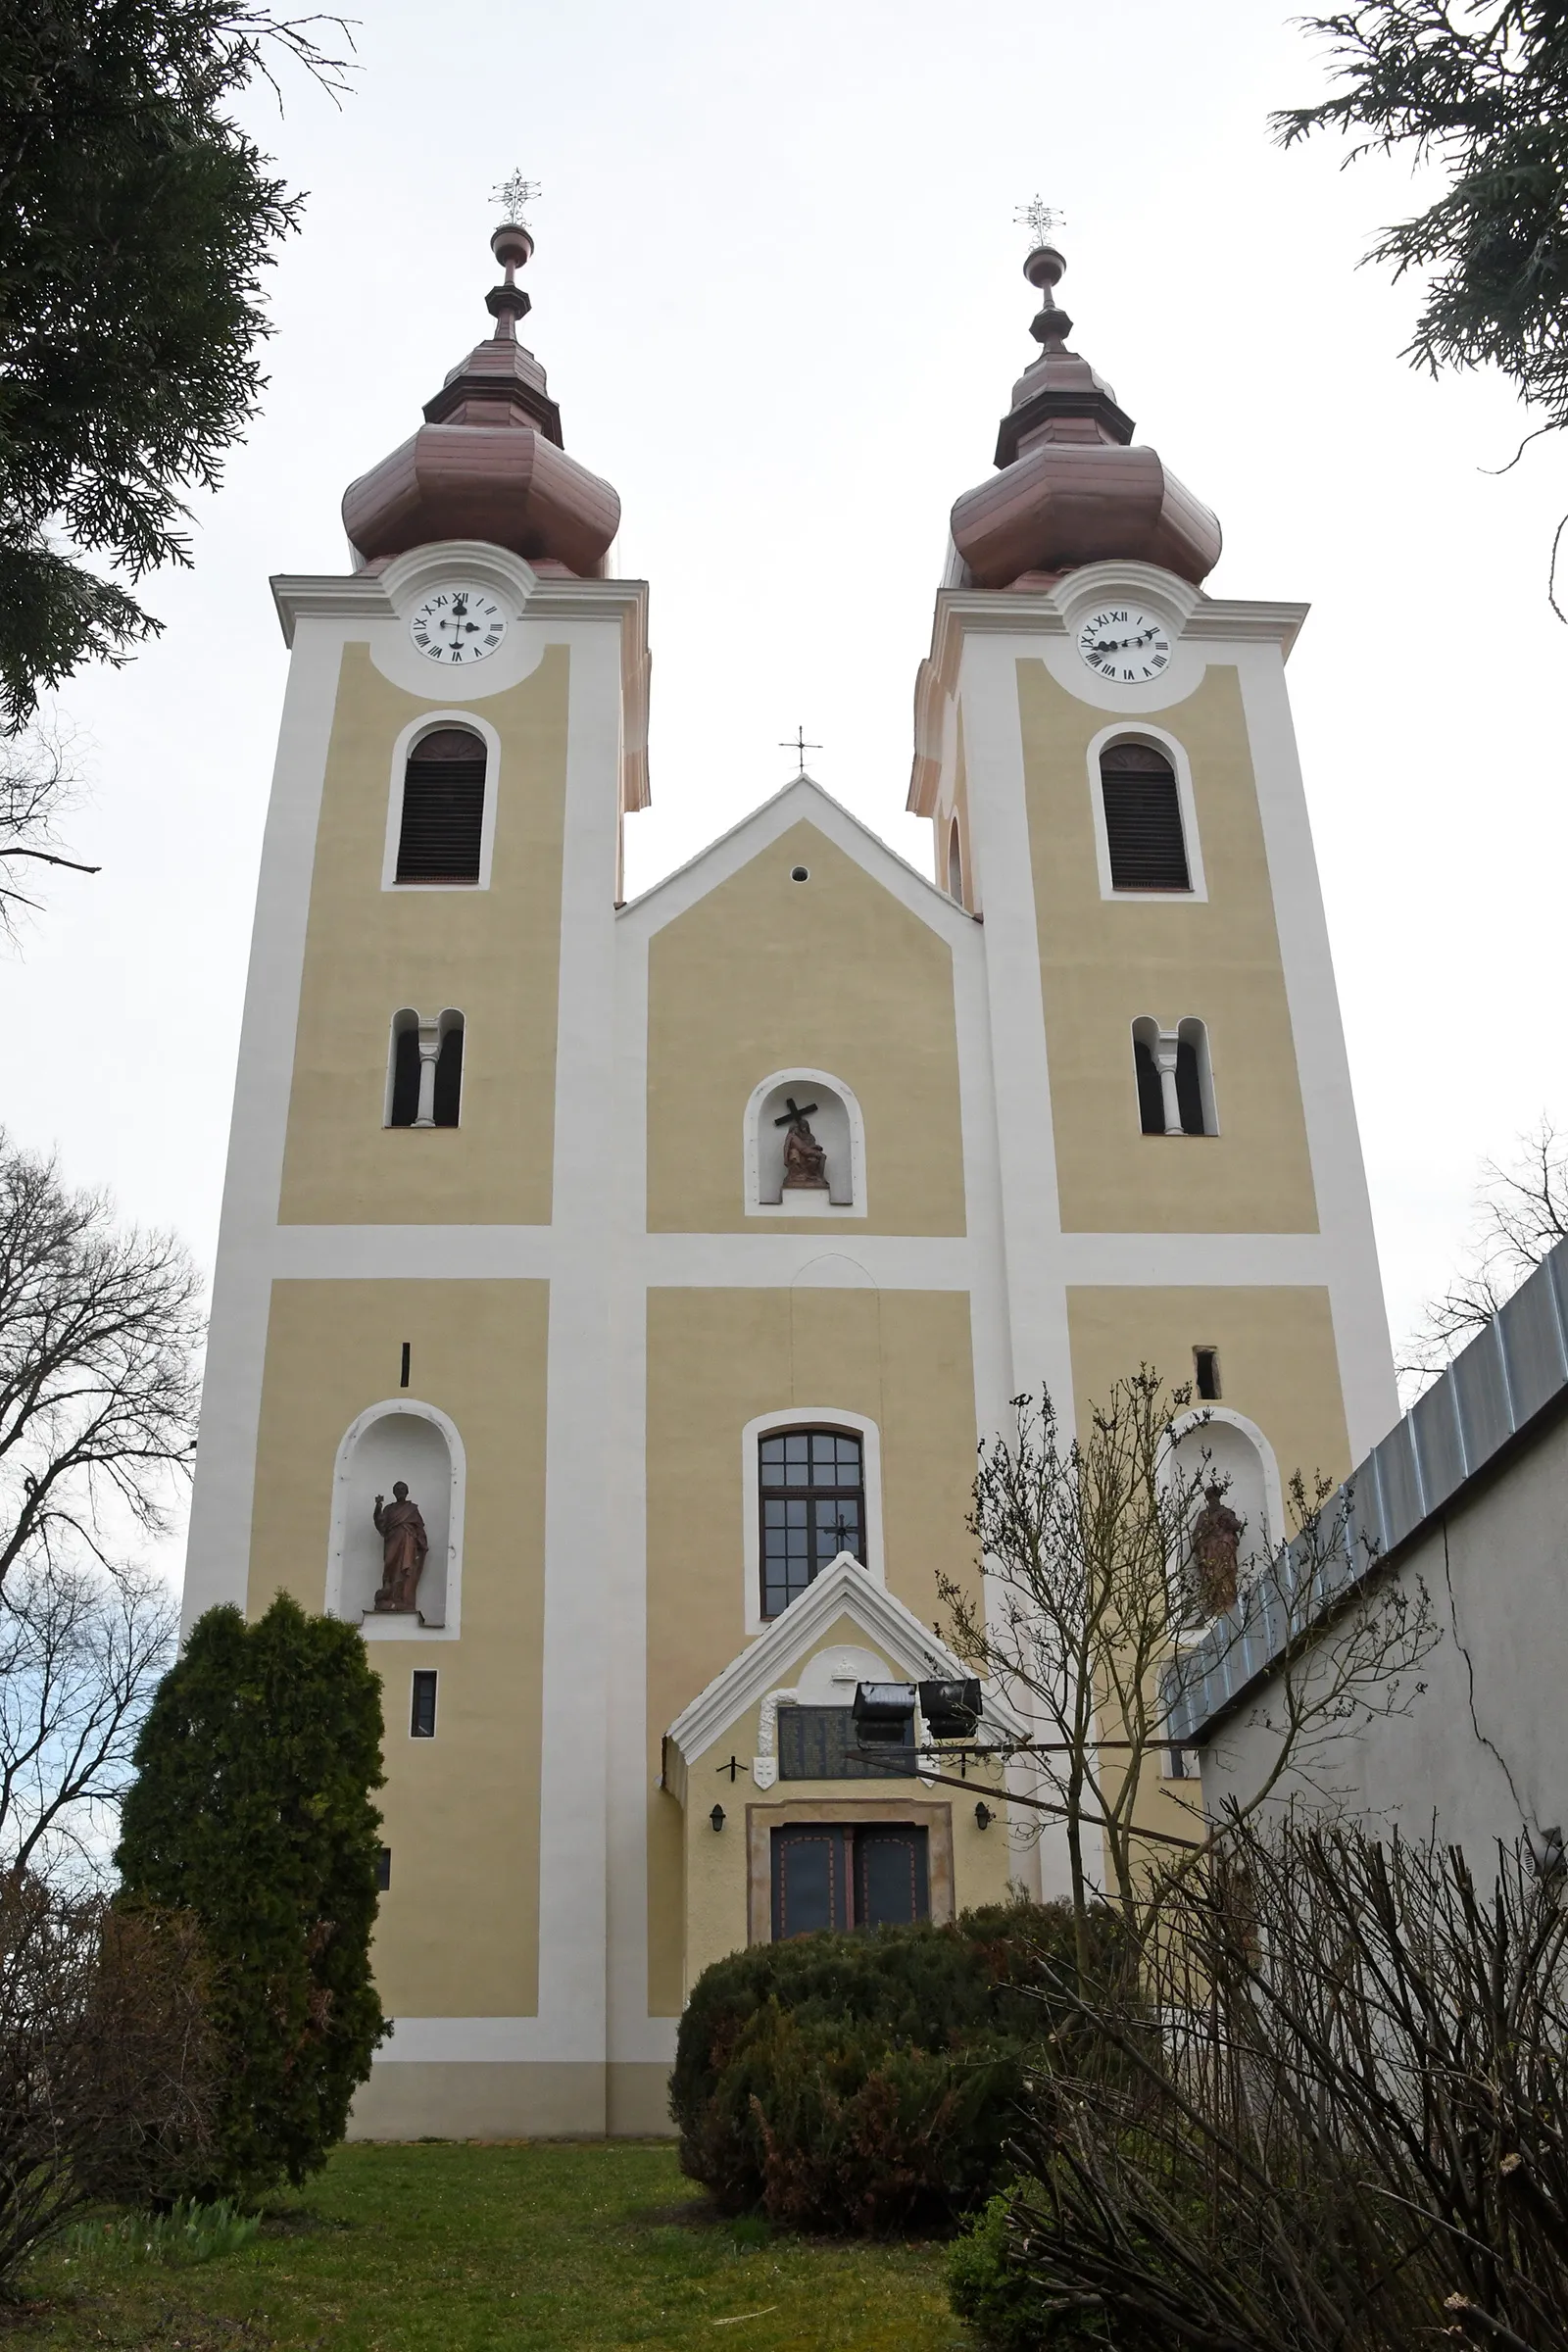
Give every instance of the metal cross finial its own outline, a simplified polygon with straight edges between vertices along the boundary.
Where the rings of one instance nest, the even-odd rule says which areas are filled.
[[[491,191],[492,199],[504,208],[506,219],[510,224],[526,227],[526,209],[542,192],[541,183],[525,178],[519,170],[514,169],[509,176]]]
[[[779,747],[796,751],[799,762],[799,773],[805,776],[805,754],[807,750],[823,748],[821,744],[808,742],[804,735],[804,727],[798,724],[797,739],[781,742]]]
[[[1064,225],[1064,215],[1055,208],[1046,205],[1038,193],[1027,205],[1015,208],[1014,219],[1016,223],[1028,229],[1033,245],[1037,247],[1047,243],[1054,229]]]

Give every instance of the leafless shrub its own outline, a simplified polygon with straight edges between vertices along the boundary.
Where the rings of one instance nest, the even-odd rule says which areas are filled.
[[[199,2179],[210,2147],[216,2066],[207,2021],[204,1967],[195,1925],[187,1914],[112,1908],[104,1896],[67,1897],[37,1878],[14,1876],[0,1883],[0,2295],[12,2289],[21,2261],[85,2205],[106,2198],[142,2204],[178,2194]]]
[[[1446,2339],[1556,2352],[1568,2345],[1568,1917],[1559,1881],[1540,1878],[1524,1851],[1501,1852],[1494,1886],[1481,1889],[1461,1854],[1291,1821],[1267,1837],[1240,1825],[1175,1890],[1146,1944],[1137,1987],[1053,1984],[1094,2055],[1043,2084],[1019,2150],[1024,2175],[1009,2220],[1009,2258],[1054,2314],[1077,2316],[1123,2352],[1397,2352]]]

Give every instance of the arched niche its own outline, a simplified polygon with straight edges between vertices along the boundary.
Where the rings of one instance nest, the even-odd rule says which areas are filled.
[[[1194,1490],[1191,1508],[1193,1518],[1202,1509],[1206,1485],[1219,1483],[1226,1504],[1245,1522],[1238,1548],[1239,1579],[1244,1587],[1255,1578],[1284,1541],[1282,1489],[1273,1448],[1256,1425],[1233,1410],[1216,1402],[1175,1423],[1171,1455],[1172,1474]]]
[[[747,1214],[801,1216],[865,1216],[866,1208],[864,1127],[858,1102],[850,1087],[825,1071],[799,1068],[772,1073],[754,1090],[747,1107],[744,1136],[745,1200]],[[786,1121],[791,1101],[809,1111],[810,1130],[826,1153],[827,1190],[784,1189]]]
[[[359,1625],[368,1640],[456,1639],[460,1630],[463,1520],[466,1462],[461,1439],[454,1424],[434,1406],[405,1396],[368,1407],[344,1435],[335,1464],[326,1592],[327,1612]],[[377,1493],[390,1499],[395,1482],[405,1482],[423,1518],[430,1548],[419,1584],[416,1616],[374,1614],[373,1601],[382,1572],[382,1542],[371,1517]]]

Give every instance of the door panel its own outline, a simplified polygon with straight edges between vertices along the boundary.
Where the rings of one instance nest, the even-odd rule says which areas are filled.
[[[808,1933],[841,1929],[849,1924],[845,1833],[836,1827],[805,1827],[774,1830],[772,1834],[773,1936],[776,1941]]]
[[[927,1831],[922,1827],[888,1826],[862,1829],[857,1833],[855,1862],[856,1925],[864,1927],[910,1923],[928,1917]]]

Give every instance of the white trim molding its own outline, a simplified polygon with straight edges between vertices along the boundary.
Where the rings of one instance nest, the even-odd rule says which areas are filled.
[[[754,1089],[747,1105],[743,1134],[745,1207],[747,1216],[817,1216],[863,1219],[867,1213],[866,1152],[863,1115],[854,1091],[841,1079],[825,1071],[796,1065],[770,1074]],[[831,1155],[828,1163],[829,1191],[793,1191],[772,1201],[761,1199],[761,1112],[768,1098],[782,1089],[817,1089],[836,1098],[846,1116],[849,1139],[848,1200],[843,1198],[844,1171],[834,1172]]]
[[[1089,743],[1086,759],[1101,898],[1121,903],[1185,905],[1208,901],[1189,758],[1179,738],[1167,729],[1140,717],[1130,716],[1116,720],[1098,731]],[[1187,892],[1117,889],[1113,887],[1100,764],[1102,753],[1116,742],[1146,742],[1169,757],[1176,780],[1190,886]]]
[[[780,1431],[808,1428],[839,1428],[861,1438],[865,1560],[858,1564],[873,1586],[885,1590],[880,1433],[877,1424],[865,1416],[838,1407],[804,1404],[760,1415],[746,1423],[742,1432],[743,1555],[744,1625],[748,1636],[756,1636],[782,1619],[767,1619],[761,1612],[761,1544],[759,1447],[761,1437]],[[837,1560],[821,1573],[828,1576],[838,1564]]]
[[[436,1406],[402,1394],[383,1399],[362,1411],[342,1437],[334,1464],[331,1516],[324,1601],[326,1615],[344,1616],[343,1589],[349,1478],[354,1455],[361,1439],[376,1422],[394,1415],[422,1420],[436,1428],[445,1444],[450,1472],[447,1537],[447,1573],[444,1622],[436,1627],[416,1618],[412,1625],[401,1617],[366,1615],[359,1623],[366,1640],[389,1641],[454,1642],[460,1637],[466,1453],[455,1423]]]
[[[756,1641],[748,1644],[682,1711],[664,1734],[662,1784],[684,1805],[687,1772],[750,1706],[772,1690],[799,1686],[797,1668],[845,1616],[907,1679],[963,1677],[969,1670],[897,1596],[874,1584],[859,1565],[843,1553]],[[983,1683],[985,1720],[1008,1739],[1022,1739],[1026,1729],[1023,1717],[1000,1692]]]
[[[490,886],[500,773],[501,742],[495,727],[470,707],[425,710],[399,732],[393,749],[381,888],[405,894],[447,895],[487,890]],[[398,883],[396,878],[407,764],[420,739],[451,727],[478,736],[484,746],[486,762],[478,878],[472,883]]]

